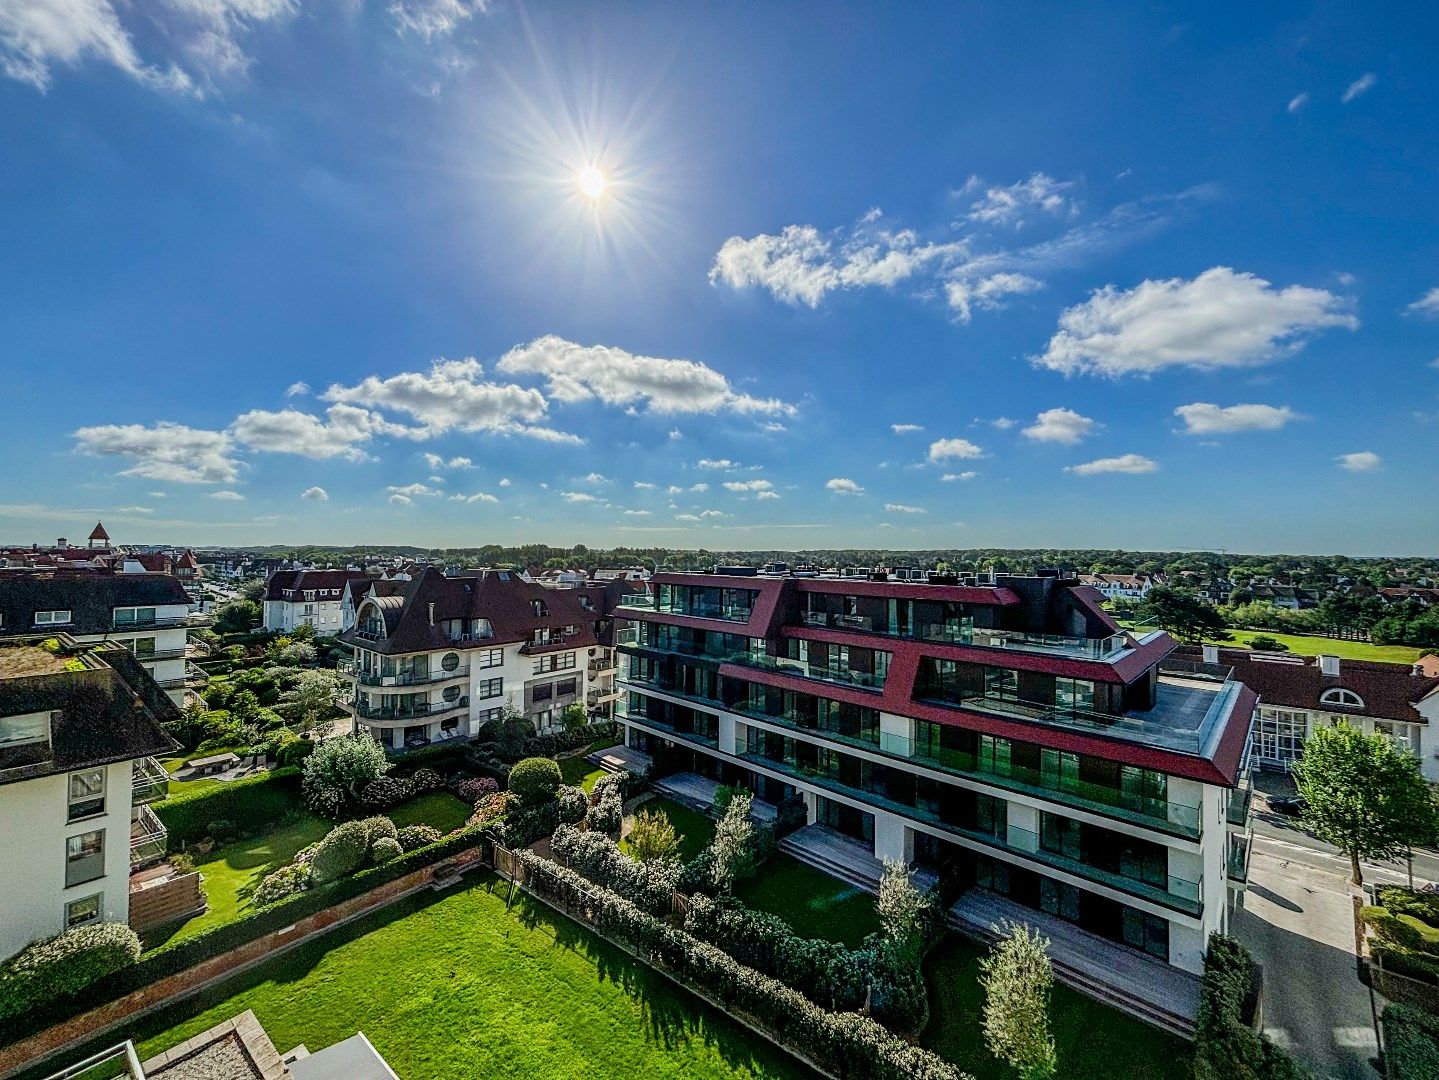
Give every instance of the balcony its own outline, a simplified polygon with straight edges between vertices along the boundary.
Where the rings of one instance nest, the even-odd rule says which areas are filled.
[[[591,676],[600,675],[619,671],[619,660],[614,654],[610,654],[606,657],[591,660],[587,666]]]
[[[423,673],[407,672],[392,674],[384,674],[368,671],[360,671],[356,677],[352,663],[349,673],[362,685],[376,687],[402,687],[428,685],[457,679],[468,678],[470,671],[468,666],[451,671],[441,671]]]
[[[421,703],[398,707],[352,705],[355,715],[361,719],[382,723],[396,724],[425,722],[439,716],[469,708],[468,698],[463,696],[452,702]]]
[[[753,610],[751,606],[697,603],[686,605],[669,604],[661,606],[654,595],[629,594],[616,608],[617,613],[627,609],[683,617],[739,622],[749,622]]]
[[[978,628],[963,620],[919,623],[905,631],[893,626],[883,617],[810,610],[801,613],[804,626],[874,634],[948,644],[1028,652],[1076,659],[1105,660],[1128,646],[1128,636],[1122,633],[1096,639],[1065,635],[1045,634],[1014,630]]]
[[[1254,790],[1252,776],[1247,773],[1242,776],[1239,784],[1230,793],[1227,815],[1227,820],[1230,825],[1245,829],[1248,825]]]
[[[130,860],[132,868],[143,866],[163,858],[166,852],[168,833],[158,817],[148,805],[139,805],[132,809],[130,836]]]
[[[199,628],[211,625],[213,620],[209,615],[188,614],[183,616],[153,616],[148,618],[114,619],[112,626],[115,631],[163,629],[184,627],[189,628]]]
[[[637,715],[628,713],[625,709],[617,709],[616,718],[644,728],[663,738],[677,739],[713,750],[718,746],[717,737],[710,737],[690,729],[678,728],[662,720],[653,719],[642,713]]]
[[[606,688],[588,690],[586,697],[587,706],[593,708],[617,700],[623,696],[623,692],[617,687]]]
[[[543,639],[533,639],[525,642],[519,647],[519,652],[526,655],[532,655],[567,648],[575,648],[574,643],[584,635],[577,634],[552,634]]]
[[[749,652],[738,652],[724,657],[728,662],[770,672],[845,686],[878,691],[883,689],[885,681],[884,676],[847,669],[835,669],[784,657],[778,657],[763,653]]]
[[[133,766],[132,791],[132,804],[143,804],[161,800],[168,795],[170,775],[153,757],[148,757],[135,762]]]
[[[1231,835],[1226,857],[1226,875],[1231,886],[1242,888],[1247,882],[1250,856],[1252,849],[1252,838],[1248,835]]]

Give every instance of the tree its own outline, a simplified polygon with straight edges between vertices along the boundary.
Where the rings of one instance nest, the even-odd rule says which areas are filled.
[[[1054,1042],[1050,1032],[1049,1007],[1053,976],[1046,938],[1024,926],[1011,925],[989,955],[980,961],[981,981],[986,993],[984,1012],[984,1031],[987,1045],[994,1055],[1014,1067],[1025,1080],[1048,1080],[1056,1075],[1057,1063]]]
[[[740,790],[733,793],[717,824],[712,844],[714,880],[721,889],[728,890],[737,882],[753,872],[754,846],[754,827],[750,817],[753,796],[747,791]]]
[[[910,874],[904,862],[897,860],[885,860],[875,907],[883,938],[897,959],[915,955],[922,939],[929,900],[912,885]]]
[[[1320,839],[1334,845],[1350,857],[1353,885],[1363,885],[1361,858],[1382,859],[1398,856],[1411,844],[1425,842],[1433,829],[1433,800],[1416,758],[1382,735],[1367,736],[1344,721],[1333,726],[1318,728],[1308,739],[1294,773],[1299,793],[1304,800],[1303,824]]]
[[[216,611],[215,626],[220,633],[244,633],[254,628],[261,621],[261,612],[258,603],[245,599],[236,599],[226,603]]]
[[[1206,639],[1221,641],[1230,640],[1225,624],[1217,609],[1188,590],[1166,586],[1155,586],[1145,597],[1140,608],[1139,616],[1142,621],[1150,622],[1168,631],[1183,642],[1196,643]]]
[[[554,799],[562,782],[562,775],[557,762],[550,758],[533,757],[521,760],[512,767],[509,776],[509,789],[527,806],[535,806]]]
[[[265,597],[267,586],[264,580],[256,579],[243,585],[239,591],[242,598],[257,604],[261,603]]]
[[[327,718],[338,702],[342,684],[336,673],[324,670],[311,670],[301,674],[294,688],[285,694],[285,701],[292,708],[294,721],[301,731],[311,729]]]
[[[305,761],[302,788],[306,802],[316,813],[334,818],[360,806],[360,792],[370,783],[386,773],[390,768],[382,747],[367,734],[357,734],[324,740]]]
[[[559,717],[560,722],[566,732],[574,732],[585,726],[588,722],[588,717],[584,705],[579,702],[572,702],[561,711]]]
[[[641,810],[636,815],[634,824],[627,838],[628,847],[632,856],[641,863],[649,863],[677,857],[681,838],[664,812],[660,810]]]

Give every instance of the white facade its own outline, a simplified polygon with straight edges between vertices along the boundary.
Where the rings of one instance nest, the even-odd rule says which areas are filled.
[[[1255,762],[1262,767],[1287,770],[1300,758],[1304,744],[1316,729],[1344,722],[1369,734],[1384,734],[1418,758],[1421,773],[1430,784],[1439,784],[1439,739],[1429,733],[1439,722],[1439,691],[1413,706],[1426,723],[1387,720],[1338,710],[1311,709],[1261,703],[1252,738],[1252,752]]]
[[[191,663],[202,652],[201,647],[190,643],[188,633],[192,621],[188,604],[116,607],[113,613],[113,630],[101,633],[79,633],[65,623],[52,622],[36,627],[37,632],[53,629],[68,632],[80,644],[112,642],[121,644],[132,653],[174,703],[182,707],[187,703],[187,683],[203,682],[203,675]]]
[[[129,761],[0,785],[0,911],[0,958],[9,957],[32,942],[87,922],[127,922],[131,840],[133,764]],[[104,790],[96,794],[97,777]]]
[[[293,600],[264,600],[263,605],[263,628],[269,631],[288,634],[302,625],[312,626],[318,635],[336,635],[346,628],[342,624],[341,598],[337,590],[309,590]]]

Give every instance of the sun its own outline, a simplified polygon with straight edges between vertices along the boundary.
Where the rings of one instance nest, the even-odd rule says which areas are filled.
[[[609,186],[609,181],[604,172],[598,167],[594,165],[588,165],[580,170],[576,176],[576,182],[580,191],[584,196],[592,201],[598,201]]]

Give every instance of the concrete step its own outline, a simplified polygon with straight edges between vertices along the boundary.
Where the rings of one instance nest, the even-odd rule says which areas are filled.
[[[871,894],[878,894],[878,881],[870,878],[856,871],[848,865],[828,857],[807,846],[793,842],[789,836],[778,842],[777,848],[798,861],[817,869],[826,874]]]

